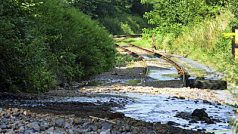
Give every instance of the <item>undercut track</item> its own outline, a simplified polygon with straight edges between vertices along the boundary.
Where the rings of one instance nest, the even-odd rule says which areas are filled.
[[[138,58],[136,59],[144,61],[143,63],[146,67],[146,60],[142,55],[141,53],[146,54],[152,55],[152,56],[163,59],[164,60],[171,65],[176,68],[178,74],[181,79],[182,77],[182,80],[183,86],[187,87],[205,89],[222,90],[227,89],[227,82],[223,80],[219,79],[218,80],[210,79],[200,79],[199,77],[194,79],[189,79],[190,76],[188,72],[180,65],[174,61],[169,58],[169,57],[155,51],[146,49],[135,45],[134,44],[130,44],[126,46],[121,46],[117,45],[118,48],[120,48],[127,53],[132,56]],[[145,70],[145,75],[147,75],[149,70],[147,66]],[[134,47],[134,50],[130,50],[133,49]],[[129,48],[131,49],[128,49]]]
[[[141,51],[145,51],[145,52],[150,54],[158,58],[160,58],[164,60],[176,68],[177,71],[179,76],[182,78],[184,86],[188,87],[188,74],[183,67],[180,66],[175,62],[169,58],[157,52],[152,51],[138,46],[131,44],[129,44],[129,47],[133,47],[137,49],[140,49]],[[145,61],[144,57],[143,57],[138,54],[134,52],[133,52],[125,47],[124,46],[116,45],[116,46],[124,51],[130,55],[137,58],[138,59],[144,61],[144,62],[146,65]],[[148,71],[148,67],[146,67],[147,68],[146,70],[146,74]]]

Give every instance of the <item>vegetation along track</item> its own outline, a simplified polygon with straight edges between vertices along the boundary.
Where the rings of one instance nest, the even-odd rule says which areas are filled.
[[[135,48],[141,51],[143,51],[152,55],[155,57],[160,58],[164,60],[169,63],[176,68],[177,72],[181,79],[182,77],[183,85],[187,87],[206,89],[226,89],[227,87],[227,82],[222,80],[209,80],[198,78],[193,79],[189,79],[190,76],[189,73],[185,70],[186,69],[174,61],[169,58],[169,57],[155,51],[146,49],[135,45],[133,44],[129,44],[128,47]],[[130,55],[137,58],[138,60],[142,60],[145,65],[146,66],[145,58],[136,52],[132,52],[129,48],[128,50],[125,46],[121,46],[117,45],[117,47],[121,48],[124,51]],[[148,67],[146,67],[145,72],[145,75],[147,75],[148,71]]]

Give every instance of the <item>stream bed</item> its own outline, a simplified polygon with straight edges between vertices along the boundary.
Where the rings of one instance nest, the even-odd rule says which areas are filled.
[[[217,134],[232,134],[232,129],[229,125],[229,121],[234,115],[234,109],[231,107],[199,100],[195,100],[181,99],[167,96],[163,95],[159,95],[137,94],[124,94],[127,96],[134,98],[135,102],[127,104],[124,108],[118,109],[116,111],[124,113],[126,116],[140,120],[151,122],[160,122],[164,124],[169,123],[174,126],[179,127],[184,129],[201,130],[208,132],[213,132]],[[205,109],[206,113],[212,118],[217,121],[211,124],[206,123],[203,121],[198,121],[194,122],[190,119],[185,119],[178,117],[178,113],[192,113],[196,109]]]
[[[66,97],[53,97],[48,99],[40,100],[9,100],[1,101],[1,103],[8,104],[11,106],[30,107],[42,107],[53,104],[57,106],[57,104],[64,103],[70,104],[73,103],[93,103],[99,105],[109,104],[114,112],[118,112],[123,113],[126,117],[130,117],[135,119],[144,121],[149,122],[159,122],[163,124],[168,124],[177,127],[185,129],[198,131],[213,132],[217,134],[232,134],[232,127],[228,125],[230,119],[235,116],[233,107],[223,105],[206,101],[200,100],[191,100],[182,98],[178,98],[165,95],[156,95],[133,93],[110,93],[106,94],[97,94],[93,96]],[[188,117],[195,109],[204,109],[207,114],[214,121],[211,123],[207,123],[204,121],[195,120]]]

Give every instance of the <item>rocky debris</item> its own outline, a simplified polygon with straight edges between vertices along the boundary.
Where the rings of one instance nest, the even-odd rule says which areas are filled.
[[[214,124],[214,122],[208,115],[205,110],[206,109],[195,109],[192,113],[191,115],[196,118],[198,118],[198,120],[203,121],[204,121],[209,124]]]
[[[142,121],[138,121],[130,118],[122,117],[124,118],[110,120],[110,119],[105,118],[76,117],[75,115],[71,115],[65,114],[67,115],[48,113],[36,113],[33,111],[23,109],[13,108],[3,108],[0,112],[1,116],[0,117],[0,133],[6,133],[10,134],[19,133],[31,134],[33,133],[37,134],[42,133],[49,133],[60,134],[67,133],[72,134],[76,133],[107,134],[131,134],[135,133],[138,134],[151,133],[172,134],[174,133],[179,134],[201,134],[204,132],[197,132],[189,130],[185,130],[167,125],[163,125],[159,123],[147,123]],[[23,113],[32,113],[27,115]],[[97,111],[99,113],[103,111]]]
[[[55,121],[55,126],[58,127],[63,128],[65,125],[65,119],[61,118],[57,119]]]
[[[186,112],[180,112],[176,114],[176,117],[183,118],[181,119],[189,120],[189,123],[199,123],[197,122],[202,121],[208,124],[214,124],[220,122],[221,122],[221,121],[217,119],[213,119],[210,117],[209,116],[206,112],[205,109],[195,109],[192,113]]]
[[[209,80],[199,79],[195,79],[193,80],[189,80],[189,86],[192,88],[207,89],[219,90],[223,90],[227,89],[227,82],[223,80]]]

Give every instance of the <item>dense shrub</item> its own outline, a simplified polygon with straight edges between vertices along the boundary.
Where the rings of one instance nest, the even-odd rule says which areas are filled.
[[[148,27],[148,24],[142,18],[137,15],[131,15],[126,13],[122,13],[120,14],[116,14],[118,15],[114,17],[108,16],[100,18],[99,21],[110,33],[115,34],[137,34],[141,33],[143,28]]]
[[[29,89],[44,90],[52,87],[54,82],[54,76],[48,68],[47,56],[47,52],[45,49],[44,43],[42,38],[38,38],[38,32],[33,30],[34,23],[31,19],[31,11],[21,4],[10,0],[1,2],[0,25],[0,78],[0,85],[2,89],[15,90],[21,90],[23,87],[25,91]]]
[[[110,33],[115,34],[137,34],[142,32],[142,29],[148,27],[147,20],[143,18],[143,14],[147,11],[150,11],[152,7],[150,5],[146,4],[145,5],[141,4],[139,0],[96,0],[92,1],[84,0],[68,0],[71,4],[72,5],[91,17],[92,19],[96,20],[110,32]]]
[[[0,50],[0,72],[1,88],[6,89],[30,91],[44,91],[55,86],[60,83],[65,82],[70,82],[74,80],[78,80],[101,72],[110,69],[114,64],[115,51],[113,42],[108,33],[85,15],[67,4],[59,0],[48,0],[29,2],[18,2],[10,0],[7,0],[0,4],[1,9],[0,16],[0,43],[1,41]]]
[[[215,1],[211,1],[191,0],[142,0],[143,3],[148,3],[153,4],[154,10],[145,13],[145,17],[149,20],[149,23],[155,25],[156,27],[154,31],[152,31],[156,34],[172,33],[176,35],[176,36],[180,34],[183,30],[184,27],[198,23],[209,17],[214,17],[218,14],[220,13],[221,8],[220,3],[215,4],[217,3]]]

